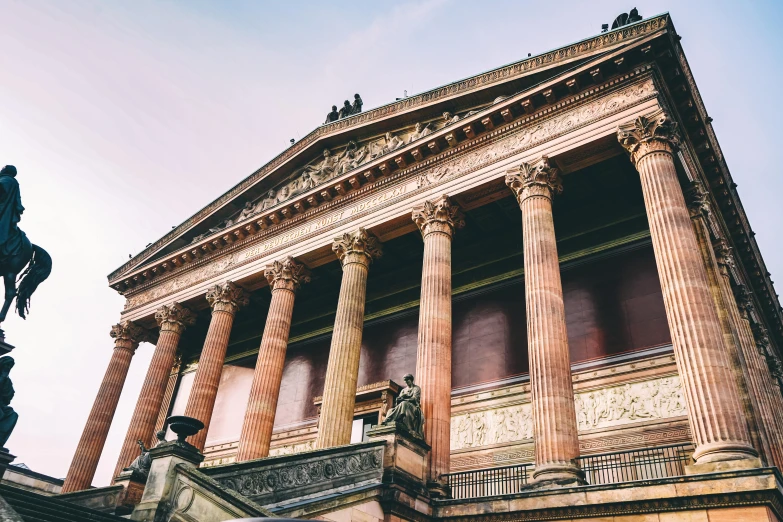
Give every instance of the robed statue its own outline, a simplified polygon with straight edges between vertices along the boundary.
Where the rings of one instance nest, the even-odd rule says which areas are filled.
[[[7,165],[0,172],[0,274],[4,278],[5,300],[0,313],[0,324],[4,321],[15,297],[18,314],[24,319],[29,310],[30,298],[40,283],[47,279],[51,272],[52,264],[51,257],[44,249],[31,243],[25,233],[17,227],[24,209],[21,201],[19,185],[16,179],[17,169],[13,166]],[[21,273],[18,291],[16,286],[17,276]]]
[[[150,453],[150,448],[146,448],[142,440],[138,440],[137,443],[141,450],[140,454],[128,467],[124,468],[124,471],[133,471],[139,474],[143,477],[147,477],[151,468],[152,459]],[[166,432],[164,428],[156,433],[156,437],[157,441],[155,447],[166,442],[165,438]]]
[[[5,444],[9,438],[18,420],[18,415],[10,405],[15,393],[9,374],[11,369],[15,363],[14,359],[9,356],[0,357],[0,448],[4,449]]]
[[[382,424],[387,425],[395,424],[408,432],[415,437],[422,439],[424,438],[424,419],[421,407],[421,388],[414,384],[414,377],[410,374],[405,374],[404,379],[406,384],[406,388],[402,390],[395,400],[395,406],[387,414]]]

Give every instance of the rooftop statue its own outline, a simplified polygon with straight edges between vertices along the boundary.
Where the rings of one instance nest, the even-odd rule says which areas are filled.
[[[363,103],[362,99],[358,93],[354,95],[354,100],[351,114],[357,114],[361,112]]]
[[[344,100],[344,105],[340,110],[338,114],[340,120],[347,117],[351,115],[353,111],[353,108],[349,100]]]
[[[331,112],[328,113],[326,119],[324,123],[326,124],[330,123],[339,119],[339,114],[337,110],[337,106],[333,104]]]
[[[403,378],[407,386],[406,388],[402,390],[396,399],[394,408],[389,411],[382,423],[384,425],[395,425],[402,428],[415,437],[422,439],[424,438],[424,419],[421,407],[421,391],[420,387],[414,384],[414,378],[412,374],[406,374]]]
[[[637,9],[633,8],[629,13],[623,13],[618,16],[614,21],[610,29],[614,29],[628,25],[636,22],[642,20],[642,18],[639,14]]]
[[[9,373],[15,362],[13,358],[9,356],[5,356],[0,359],[0,448],[4,449],[5,444],[9,438],[15,426],[18,419],[18,415],[10,405],[10,401],[13,399],[15,392],[9,376]]]
[[[40,283],[47,279],[51,272],[52,260],[48,253],[42,248],[31,243],[23,231],[19,229],[18,224],[24,209],[21,202],[19,184],[16,179],[17,169],[13,166],[7,165],[0,172],[0,273],[3,277],[5,286],[5,301],[0,312],[0,324],[4,321],[15,297],[18,314],[24,319],[29,310],[30,298]],[[18,291],[16,285],[17,277],[21,273]],[[0,337],[4,337],[1,329]]]

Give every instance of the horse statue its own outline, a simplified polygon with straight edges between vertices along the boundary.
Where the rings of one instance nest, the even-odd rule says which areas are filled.
[[[47,279],[52,270],[52,260],[48,253],[42,248],[31,243],[24,232],[17,227],[24,209],[21,203],[19,185],[16,179],[17,169],[13,166],[7,165],[0,172],[0,274],[3,278],[5,289],[5,300],[0,313],[0,324],[5,320],[9,309],[15,298],[18,315],[24,319],[29,311],[30,299],[40,283]],[[0,329],[0,340],[5,336],[1,328]],[[19,285],[17,290],[17,280]]]

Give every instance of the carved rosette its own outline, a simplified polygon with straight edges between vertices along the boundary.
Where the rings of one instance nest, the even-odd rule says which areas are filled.
[[[215,285],[207,291],[206,298],[213,310],[213,312],[218,311],[235,314],[238,309],[249,304],[249,299],[245,290],[230,281],[221,284]]]
[[[154,335],[148,330],[131,321],[123,321],[111,327],[110,335],[115,341],[115,348],[124,348],[135,351],[140,342],[154,342]]]
[[[361,227],[352,233],[346,233],[341,236],[334,239],[332,249],[344,266],[350,263],[358,263],[368,266],[373,260],[382,256],[382,248],[380,240]]]
[[[310,271],[302,264],[296,262],[290,255],[281,261],[275,260],[272,265],[265,267],[264,274],[272,291],[279,289],[283,289],[291,291],[296,291],[302,283],[306,283],[310,281]]]
[[[451,202],[449,196],[443,195],[436,199],[431,201],[425,201],[424,204],[413,209],[412,214],[412,219],[421,231],[423,237],[431,233],[442,233],[451,237],[456,229],[461,228],[465,226],[464,216],[460,208]]]
[[[180,334],[184,331],[186,327],[194,325],[197,318],[194,313],[180,304],[175,302],[170,305],[164,305],[156,311],[155,316],[157,323],[160,327],[160,332],[171,331]]]
[[[687,194],[688,198],[688,208],[692,218],[705,217],[703,218],[708,219],[711,212],[711,208],[708,194],[702,183],[698,180],[693,182]]]
[[[507,171],[505,181],[506,185],[513,191],[520,205],[529,197],[544,197],[551,200],[553,196],[562,193],[562,180],[558,169],[551,165],[548,156],[544,156],[533,164],[521,163],[517,168]]]
[[[632,122],[619,126],[617,130],[618,140],[630,155],[632,162],[636,165],[642,157],[652,152],[667,152],[671,154],[678,148],[680,140],[677,124],[661,108],[651,113],[638,117]]]

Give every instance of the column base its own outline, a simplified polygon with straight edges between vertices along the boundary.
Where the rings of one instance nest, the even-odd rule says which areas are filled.
[[[727,461],[737,461],[757,459],[758,455],[757,451],[747,444],[732,442],[723,442],[719,443],[714,443],[699,445],[693,453],[693,458],[696,464],[703,464]]]
[[[583,473],[577,466],[565,464],[562,465],[554,464],[537,467],[533,473],[533,484],[542,487],[568,487],[586,484]]]

